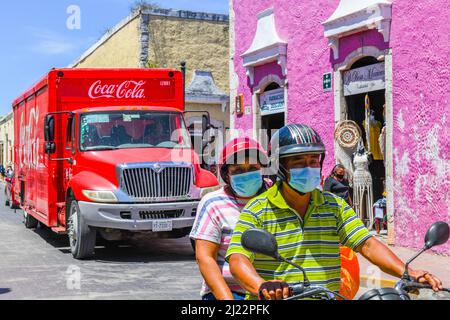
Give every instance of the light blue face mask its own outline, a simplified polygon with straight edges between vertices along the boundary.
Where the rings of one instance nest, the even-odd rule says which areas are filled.
[[[316,168],[306,167],[304,168],[295,168],[290,170],[290,178],[289,185],[294,189],[302,193],[307,193],[311,192],[320,185],[321,179],[321,168]]]
[[[230,180],[231,187],[236,194],[240,197],[247,198],[255,196],[261,188],[263,183],[261,170],[253,171],[241,174],[231,175]]]

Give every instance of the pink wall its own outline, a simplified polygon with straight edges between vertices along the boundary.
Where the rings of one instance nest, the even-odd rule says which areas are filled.
[[[337,59],[332,58],[332,63],[335,64],[345,61],[346,57],[355,50],[363,46],[372,46],[376,47],[380,50],[383,50],[389,48],[389,43],[385,43],[382,34],[376,30],[372,29],[367,31],[350,35],[341,39],[340,38],[339,54],[339,58]]]
[[[395,1],[393,7],[393,19],[390,44],[393,49],[394,86],[393,90],[394,104],[394,188],[396,245],[416,247],[422,243],[422,239],[429,225],[438,220],[450,222],[449,200],[450,186],[450,172],[449,168],[450,146],[448,118],[450,114],[449,100],[450,78],[450,24],[450,11],[447,0],[428,0],[413,4],[407,1]],[[450,254],[450,243],[437,247],[435,251]]]
[[[270,74],[271,75],[275,75],[279,77],[280,79],[284,80],[285,76],[282,74],[282,70],[280,66],[279,66],[277,62],[272,62],[265,64],[254,68],[254,82],[255,86],[258,86],[263,80],[263,78]],[[250,86],[250,79],[248,82],[248,86]]]
[[[324,94],[322,90],[322,74],[333,70],[330,61],[330,51],[327,45],[327,41],[323,36],[323,30],[320,23],[333,13],[338,1],[329,1],[301,2],[294,0],[275,1],[271,0],[251,1],[239,1],[233,0],[236,19],[235,24],[236,54],[234,60],[235,69],[239,79],[238,93],[244,93],[244,103],[248,106],[252,104],[252,94],[240,55],[250,47],[256,30],[256,14],[270,7],[274,8],[275,18],[278,32],[281,38],[288,42],[288,72],[287,76],[289,80],[288,91],[288,118],[290,123],[303,123],[311,125],[316,129],[323,139],[328,149],[324,173],[328,173],[334,164],[333,149],[334,117],[332,91]],[[251,115],[243,115],[236,120],[236,128],[252,128],[253,122]],[[299,19],[305,16],[309,19]]]
[[[328,173],[334,163],[333,137],[334,129],[334,105],[333,92],[322,92],[322,74],[332,71],[332,64],[343,61],[348,54],[362,45],[375,46],[381,49],[392,48],[394,63],[393,105],[394,111],[394,196],[396,244],[411,247],[421,247],[426,230],[431,223],[438,220],[450,221],[449,201],[447,195],[450,191],[449,166],[450,145],[447,115],[449,115],[450,45],[450,26],[442,21],[450,21],[450,11],[446,0],[423,1],[419,4],[407,1],[393,1],[393,18],[390,43],[384,43],[382,35],[374,30],[349,36],[341,40],[339,60],[334,61],[321,25],[338,7],[339,0],[298,1],[294,0],[274,0],[242,1],[234,0],[236,52],[234,59],[235,70],[239,78],[238,93],[243,93],[245,106],[252,106],[252,94],[240,55],[250,47],[256,28],[256,14],[273,6],[278,32],[282,39],[288,42],[288,123],[305,123],[313,126],[322,137],[328,150],[324,174]],[[244,115],[236,119],[236,128],[251,129],[253,124],[252,115]],[[438,252],[450,254],[450,244],[436,248]],[[264,75],[257,73],[255,84]]]

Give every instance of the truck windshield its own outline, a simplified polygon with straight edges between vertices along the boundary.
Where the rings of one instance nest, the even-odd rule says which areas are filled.
[[[80,120],[80,147],[81,151],[108,150],[138,148],[191,148],[190,135],[186,129],[182,115],[179,113],[170,113],[143,111],[124,111],[122,112],[86,113],[81,115]]]

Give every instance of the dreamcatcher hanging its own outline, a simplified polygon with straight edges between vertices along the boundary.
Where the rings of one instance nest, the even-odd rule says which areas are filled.
[[[335,144],[336,158],[337,162],[345,167],[348,176],[348,180],[351,187],[352,185],[354,168],[352,159],[355,151],[362,136],[362,132],[356,122],[349,120],[344,120],[339,122],[336,128],[334,136],[335,138]]]

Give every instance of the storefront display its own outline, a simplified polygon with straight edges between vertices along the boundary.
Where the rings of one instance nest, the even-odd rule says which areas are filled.
[[[373,197],[372,176],[369,170],[369,155],[361,144],[360,145],[356,154],[355,154],[353,162],[355,169],[353,176],[353,202],[355,211],[358,215],[365,223],[367,227],[371,228],[373,225],[373,215],[372,211],[373,201]]]
[[[383,156],[380,147],[379,143],[379,139],[381,132],[382,128],[382,124],[381,122],[376,120],[374,114],[373,109],[372,112],[370,116],[369,117],[369,135],[368,133],[369,138],[369,142],[368,144],[366,139],[366,148],[368,151],[369,149],[372,154],[374,160],[383,160]],[[366,120],[364,120],[362,124],[363,127],[366,128]]]

